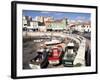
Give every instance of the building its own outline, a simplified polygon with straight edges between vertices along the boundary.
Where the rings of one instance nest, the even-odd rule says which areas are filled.
[[[81,21],[83,22],[74,21],[70,22],[72,21],[68,22],[69,24],[68,25],[71,31],[75,31],[74,30],[81,32],[91,32],[91,25],[90,21],[85,22]]]
[[[67,23],[68,25],[67,18],[54,20],[54,18],[50,16],[46,17],[40,16],[36,16],[34,20],[33,21],[32,17],[28,16],[23,16],[23,25],[24,29],[25,27],[29,30],[31,30],[35,31],[33,30],[45,31],[43,32],[50,31],[61,31],[67,29]]]
[[[32,21],[32,17],[30,16],[24,16],[23,15],[22,20],[23,27],[30,26],[30,21]]]
[[[81,23],[83,24],[78,24],[76,28],[74,28],[78,31],[83,32],[91,32],[91,24],[89,23]]]
[[[35,20],[42,23],[44,22],[44,17],[42,16],[37,16],[36,15]]]
[[[24,31],[26,27],[28,31],[30,30],[34,30],[32,31],[37,30],[38,30],[38,21],[36,21],[32,20],[32,17],[28,16],[23,16],[22,21]]]
[[[84,24],[85,28],[84,26],[84,32],[91,32],[91,25],[89,24]]]
[[[48,21],[45,22],[45,25],[47,29],[47,31],[52,31],[50,30],[57,31],[61,31],[66,29],[67,25],[67,19],[59,19],[61,20]]]
[[[50,16],[46,16],[48,17],[44,17],[44,22],[49,21],[54,21],[54,18]]]
[[[22,21],[23,28],[27,26],[27,21],[25,17],[26,16],[23,16]]]
[[[36,29],[37,31],[39,26],[38,25],[38,21],[30,21],[30,25],[29,28],[35,31]]]

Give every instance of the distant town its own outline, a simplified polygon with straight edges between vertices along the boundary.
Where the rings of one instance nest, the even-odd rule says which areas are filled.
[[[65,31],[69,30],[72,31],[87,32],[91,32],[91,22],[89,21],[82,21],[78,20],[76,21],[70,20],[66,17],[65,17],[61,19],[54,19],[54,17],[48,16],[44,17],[46,16],[36,16],[34,20],[31,16],[23,16],[23,21],[22,19],[23,23],[23,30],[25,30],[27,28],[28,31],[40,31],[44,32],[49,31]]]

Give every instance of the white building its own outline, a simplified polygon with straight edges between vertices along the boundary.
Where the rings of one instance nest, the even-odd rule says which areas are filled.
[[[83,23],[85,24],[80,24],[75,27],[76,30],[82,32],[91,32],[91,25],[89,24]]]
[[[89,21],[84,21],[86,22],[79,20],[77,21],[73,20],[69,20],[68,23],[70,25],[68,25],[72,31],[75,30],[79,31],[80,32],[91,32],[91,22]]]
[[[40,26],[39,25],[38,30],[42,32],[46,32],[47,31],[46,26]]]
[[[38,27],[38,21],[30,21],[30,26],[34,28],[33,29],[39,28]]]
[[[44,20],[43,16],[36,16],[35,19],[36,21],[43,22]]]
[[[84,29],[85,32],[91,32],[91,25],[89,24],[85,24],[87,25],[83,25],[85,26]]]
[[[27,26],[27,21],[24,15],[22,18],[22,23],[23,27],[22,25],[23,28]]]

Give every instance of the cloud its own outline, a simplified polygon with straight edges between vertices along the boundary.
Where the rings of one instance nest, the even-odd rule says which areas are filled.
[[[79,16],[75,18],[78,20],[85,20],[87,18],[83,16]]]
[[[47,14],[51,12],[43,11],[41,12],[39,13],[42,13]]]
[[[63,15],[63,13],[55,13],[55,15],[59,15],[57,16]]]
[[[51,12],[46,11],[43,11],[39,13],[47,14],[51,14],[56,16],[60,16],[64,14],[63,13]]]

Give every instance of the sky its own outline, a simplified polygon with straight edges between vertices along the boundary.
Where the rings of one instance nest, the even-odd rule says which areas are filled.
[[[33,19],[37,16],[50,16],[54,17],[55,21],[57,19],[63,19],[65,17],[69,19],[70,20],[77,20],[90,21],[91,15],[90,13],[85,13],[71,12],[61,12],[47,11],[41,11],[27,10],[23,10],[23,11],[22,15],[25,16],[31,16]]]

